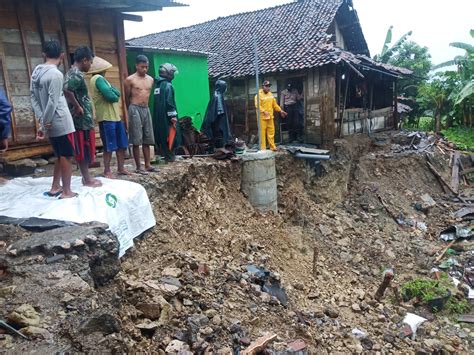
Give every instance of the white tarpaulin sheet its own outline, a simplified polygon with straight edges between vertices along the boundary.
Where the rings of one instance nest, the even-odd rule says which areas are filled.
[[[139,184],[123,180],[116,180],[101,178],[102,187],[93,188],[82,186],[81,177],[73,176],[71,184],[72,190],[78,193],[79,197],[68,199],[60,199],[44,195],[51,187],[52,177],[34,178],[18,178],[11,180],[6,185],[0,185],[0,215],[18,218],[25,218],[34,217],[67,221],[82,223],[96,221],[108,224],[110,231],[116,235],[120,243],[120,257],[133,245],[133,239],[155,225],[155,220],[147,194],[144,188]]]

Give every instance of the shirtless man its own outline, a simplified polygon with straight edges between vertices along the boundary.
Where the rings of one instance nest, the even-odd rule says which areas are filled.
[[[136,166],[136,173],[146,175],[150,172],[157,171],[151,166],[150,159],[150,146],[155,144],[152,123],[152,119],[148,104],[150,94],[154,81],[152,77],[147,74],[149,64],[148,57],[139,54],[136,58],[136,72],[130,76],[125,81],[125,96],[129,117],[129,141],[133,146],[133,154]],[[145,163],[144,169],[141,168],[140,154],[140,144],[142,147]]]

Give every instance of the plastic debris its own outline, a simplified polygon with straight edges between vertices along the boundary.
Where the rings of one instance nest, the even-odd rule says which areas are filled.
[[[365,338],[367,335],[364,331],[357,328],[353,328],[355,329],[352,329],[352,334],[355,338],[360,339]]]
[[[440,233],[440,239],[444,240],[445,241],[450,241],[458,239],[466,239],[474,236],[474,223],[468,222],[469,223],[465,223],[454,225],[453,225],[444,230]]]
[[[404,319],[403,318],[403,323],[407,324],[410,326],[412,333],[412,340],[415,340],[416,336],[416,332],[418,328],[421,324],[427,320],[427,319],[424,318],[412,313],[407,313]]]

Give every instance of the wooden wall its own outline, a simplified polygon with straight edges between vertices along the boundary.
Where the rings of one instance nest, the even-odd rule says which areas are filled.
[[[37,125],[31,107],[29,89],[31,73],[36,65],[42,63],[41,48],[44,40],[55,39],[60,41],[67,55],[63,64],[60,68],[64,73],[71,63],[70,58],[75,49],[81,45],[87,45],[91,47],[96,55],[102,57],[112,63],[114,67],[107,72],[107,77],[112,84],[121,89],[124,82],[120,79],[126,77],[126,67],[122,66],[121,58],[125,64],[125,53],[123,33],[123,22],[119,14],[113,11],[105,11],[101,10],[93,11],[67,5],[63,7],[53,0],[1,0],[0,6],[0,88],[6,92],[13,106],[12,125],[11,149],[37,146],[39,142],[35,140]],[[26,149],[24,156],[32,156],[41,151],[37,149],[31,149],[29,154]],[[121,106],[125,117],[125,110]]]

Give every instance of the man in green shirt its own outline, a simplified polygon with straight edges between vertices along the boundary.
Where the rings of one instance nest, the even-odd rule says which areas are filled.
[[[94,55],[89,47],[85,46],[79,46],[74,53],[74,64],[66,74],[64,82],[64,94],[67,100],[70,111],[73,117],[74,125],[76,130],[75,135],[75,158],[80,168],[83,179],[82,181],[85,186],[97,187],[102,185],[100,181],[91,177],[89,171],[89,165],[95,162],[95,135],[92,102],[89,96],[87,85],[85,81],[85,75],[90,69],[93,61]]]

